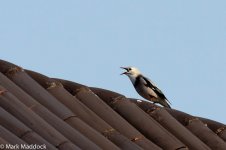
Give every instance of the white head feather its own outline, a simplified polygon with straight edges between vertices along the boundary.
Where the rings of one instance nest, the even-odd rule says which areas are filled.
[[[121,68],[126,70],[127,71],[121,74],[123,74],[127,75],[129,77],[133,84],[134,82],[135,84],[135,81],[137,77],[137,76],[141,75],[141,73],[138,68],[134,67],[121,67]]]

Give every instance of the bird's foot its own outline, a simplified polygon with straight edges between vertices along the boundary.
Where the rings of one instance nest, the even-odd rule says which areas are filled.
[[[137,99],[137,102],[142,102],[142,100]]]

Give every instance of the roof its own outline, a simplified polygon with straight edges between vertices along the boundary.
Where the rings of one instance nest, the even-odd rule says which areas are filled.
[[[197,150],[209,150],[207,149],[221,150],[226,149],[226,125],[218,122],[203,118],[190,115],[177,110],[164,108],[158,106],[144,101],[140,102],[135,99],[128,98],[121,94],[104,89],[91,87],[70,81],[48,77],[38,73],[24,69],[8,62],[0,60],[0,136],[0,143],[7,144],[45,144],[48,150],[75,150],[80,149],[91,150],[98,150],[102,149],[115,150],[123,149],[128,150],[139,150],[143,149],[150,150],[150,149],[157,150],[163,149],[170,150],[188,149]]]

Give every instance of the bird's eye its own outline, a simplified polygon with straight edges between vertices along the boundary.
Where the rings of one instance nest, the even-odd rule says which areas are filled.
[[[128,67],[128,71],[131,71],[133,69],[129,68]]]

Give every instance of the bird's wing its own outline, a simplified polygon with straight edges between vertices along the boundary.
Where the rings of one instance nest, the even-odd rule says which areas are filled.
[[[142,76],[141,80],[144,80],[142,82],[146,85],[144,86],[148,86],[147,87],[152,89],[160,98],[165,99],[170,103],[165,96],[161,90],[149,79],[143,76]]]

